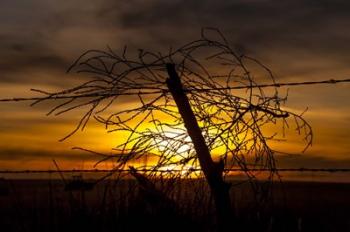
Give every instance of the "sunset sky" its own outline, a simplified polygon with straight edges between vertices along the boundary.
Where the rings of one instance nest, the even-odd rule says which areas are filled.
[[[67,69],[81,53],[88,49],[106,49],[107,45],[119,52],[125,44],[132,49],[142,48],[163,51],[198,38],[202,27],[214,27],[220,29],[234,48],[241,53],[257,58],[272,70],[278,82],[301,81],[314,81],[328,79],[341,79],[350,78],[350,2],[337,0],[280,1],[266,0],[226,0],[220,1],[198,0],[194,1],[176,0],[152,0],[148,1],[136,0],[125,1],[117,0],[71,1],[49,0],[2,0],[0,4],[0,98],[25,97],[36,96],[29,90],[33,88],[51,90],[58,90],[79,83],[79,76],[64,73]],[[73,130],[81,115],[78,111],[61,116],[44,116],[53,105],[46,104],[30,107],[28,101],[19,103],[0,103],[0,169],[46,169],[53,168],[52,159],[56,159],[65,168],[90,168],[92,161],[97,160],[92,155],[71,150],[74,145],[98,151],[107,152],[118,143],[118,135],[106,134],[102,125],[92,122],[84,132],[79,132],[65,142],[57,141]],[[290,87],[289,92],[289,99],[286,106],[296,112],[301,112],[308,107],[305,117],[314,128],[314,145],[303,154],[294,156],[282,156],[278,159],[281,167],[340,168],[350,168],[350,118],[349,114],[350,84],[318,85],[302,87]],[[301,153],[300,144],[292,143],[281,145],[286,152]]]

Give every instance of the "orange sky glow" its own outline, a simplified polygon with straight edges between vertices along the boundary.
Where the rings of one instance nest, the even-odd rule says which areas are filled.
[[[330,15],[314,12],[311,6],[305,5],[302,11],[273,16],[278,11],[280,3],[273,6],[256,2],[256,11],[242,13],[237,9],[246,5],[243,1],[232,7],[227,0],[217,4],[215,8],[211,7],[211,3],[203,3],[206,7],[198,8],[198,12],[193,12],[189,9],[171,13],[162,20],[154,22],[151,15],[146,13],[153,10],[153,4],[158,4],[158,9],[167,8],[161,2],[144,3],[140,10],[130,9],[126,3],[114,3],[107,1],[103,3],[76,4],[42,0],[21,5],[16,1],[6,1],[0,11],[0,98],[25,97],[37,96],[30,89],[60,90],[80,82],[81,75],[69,74],[64,73],[71,63],[86,49],[105,49],[107,44],[120,52],[126,44],[136,51],[139,47],[151,50],[166,50],[171,46],[176,46],[197,38],[201,27],[210,24],[220,29],[237,50],[257,58],[272,70],[278,82],[303,81],[312,81],[350,78],[349,58],[350,48],[348,26],[349,16],[342,11],[340,7],[335,7]],[[74,129],[81,116],[84,109],[58,116],[44,115],[55,105],[49,102],[30,107],[28,102],[0,103],[0,170],[47,169],[55,169],[52,159],[56,160],[62,169],[92,169],[100,157],[71,148],[76,146],[107,154],[112,153],[111,149],[123,141],[125,134],[106,132],[104,125],[91,121],[86,129],[78,132],[63,142],[58,141]],[[350,168],[350,112],[349,101],[350,97],[349,84],[291,87],[285,107],[298,114],[309,108],[304,116],[313,128],[314,138],[312,146],[302,154],[304,143],[291,127],[287,132],[286,142],[270,142],[272,148],[296,155],[277,155],[278,168]],[[117,107],[125,109],[136,103],[135,99],[124,99]],[[106,169],[113,167],[113,163],[103,163],[96,168]],[[286,93],[288,88],[280,88],[281,95]],[[200,15],[197,20],[192,20],[192,14]],[[131,165],[143,164],[144,159]],[[279,130],[271,126],[267,131]],[[293,8],[293,1],[287,1]],[[167,3],[182,8],[174,3]],[[43,12],[36,15],[32,12]],[[148,9],[145,13],[142,8]],[[263,14],[258,12],[271,12]],[[169,119],[159,118],[165,121]]]

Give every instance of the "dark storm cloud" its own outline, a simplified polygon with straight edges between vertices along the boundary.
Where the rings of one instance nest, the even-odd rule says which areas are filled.
[[[1,2],[0,13],[0,58],[1,82],[20,83],[35,83],[61,85],[55,79],[58,74],[63,74],[76,57],[74,56],[66,57],[62,54],[67,46],[73,42],[80,43],[80,41],[61,40],[57,40],[59,37],[58,33],[66,27],[74,26],[81,27],[85,25],[89,26],[89,22],[84,21],[85,16],[89,17],[88,11],[84,8],[84,4],[80,5],[78,1],[75,1],[76,5],[67,3],[61,3],[61,1],[46,1],[42,0],[34,1],[12,1],[6,0]],[[36,76],[39,72],[53,77],[51,81],[49,78],[45,79]]]
[[[14,67],[19,71],[21,69],[25,69],[34,65],[39,67],[58,68],[62,68],[62,66],[67,65],[66,61],[54,53],[50,48],[50,47],[43,43],[44,38],[34,38],[28,35],[23,38],[19,35],[14,34],[10,35],[0,35],[0,45],[1,55],[3,59],[0,62],[0,69],[3,71],[9,71]]]
[[[197,36],[200,27],[209,26],[220,28],[227,36],[234,46],[252,55],[260,57],[268,63],[275,63],[274,69],[281,69],[282,74],[299,74],[310,73],[316,69],[321,70],[336,66],[338,67],[347,65],[350,60],[348,55],[350,51],[350,33],[347,29],[350,25],[350,3],[346,1],[236,1],[190,1],[180,0],[178,1],[134,1],[135,7],[125,7],[121,13],[116,15],[115,22],[120,22],[124,29],[128,30],[133,29],[141,34],[137,37],[141,40],[146,37],[152,38],[162,45],[176,44],[176,40]]]
[[[258,1],[235,1],[229,0],[217,2],[215,1],[204,1],[196,0],[194,1],[176,0],[174,1],[134,1],[132,6],[122,7],[123,11],[119,13],[115,13],[115,22],[120,22],[125,29],[136,28],[146,31],[161,27],[169,30],[168,33],[161,33],[157,36],[162,37],[172,35],[172,30],[178,35],[174,40],[182,36],[181,32],[190,30],[194,33],[197,33],[198,27],[209,26],[213,26],[221,29],[250,46],[268,43],[279,44],[287,41],[294,45],[303,45],[302,41],[309,40],[313,40],[312,35],[324,34],[328,32],[334,34],[332,30],[336,30],[342,26],[345,30],[347,25],[337,24],[349,20],[348,10],[350,9],[350,3],[339,1]],[[110,12],[118,12],[117,8],[120,4],[114,0],[115,8],[108,9],[106,15],[114,14]],[[320,41],[312,41],[317,43]]]
[[[46,54],[37,54],[33,55],[27,54],[23,58],[23,56],[17,58],[11,57],[15,59],[8,58],[10,59],[0,61],[0,68],[2,72],[1,77],[1,82],[16,83],[32,83],[39,84],[50,83],[52,82],[58,84],[55,80],[48,79],[46,81],[39,77],[32,75],[35,71],[45,72],[48,74],[52,74],[52,72],[59,72],[63,74],[65,69],[69,68],[69,63],[64,60],[60,57],[54,55]]]
[[[56,1],[12,1],[6,0],[1,2],[0,19],[0,68],[2,72],[1,81],[31,81],[18,74],[18,80],[12,74],[25,70],[40,69],[55,71],[64,71],[81,52],[90,48],[104,48],[106,44],[113,45],[118,49],[126,44],[144,48],[166,49],[171,45],[178,45],[199,37],[200,28],[207,26],[216,27],[223,31],[235,48],[250,55],[256,56],[269,64],[273,64],[273,69],[282,75],[301,74],[309,73],[316,69],[320,70],[327,69],[331,67],[340,68],[349,62],[350,42],[350,33],[347,29],[350,25],[350,2],[344,1],[290,1],[256,0],[240,1],[226,0],[222,1],[198,0],[191,1],[179,0],[159,0],[143,1],[139,0],[125,1],[104,0],[91,2],[81,1],[68,2]]]

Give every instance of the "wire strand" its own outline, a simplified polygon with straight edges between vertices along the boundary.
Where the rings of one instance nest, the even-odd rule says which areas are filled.
[[[0,102],[8,102],[29,101],[46,100],[67,99],[78,98],[101,97],[127,96],[144,95],[149,95],[166,93],[170,91],[167,89],[161,89],[157,91],[142,91],[122,93],[99,93],[76,95],[67,95],[59,96],[59,95],[38,97],[26,98],[10,98],[0,99]],[[261,88],[276,87],[278,88],[288,86],[302,86],[306,85],[327,84],[333,84],[350,82],[350,79],[331,79],[327,80],[317,81],[295,82],[285,82],[270,84],[265,84],[250,86],[239,86],[216,88],[204,88],[200,89],[196,88],[184,89],[185,92],[201,92],[210,91],[229,90],[244,89]],[[132,88],[129,90],[147,90],[150,88],[145,88],[139,87],[141,88]],[[149,89],[154,90],[154,87]]]
[[[14,174],[37,173],[102,173],[117,172],[115,173],[124,172],[131,172],[127,169],[118,169],[114,170],[102,169],[73,169],[71,170],[0,170],[0,174]],[[285,172],[350,172],[350,168],[277,168],[272,171]],[[137,172],[150,172],[161,173],[184,172],[197,172],[202,170],[198,168],[194,169],[190,169],[186,170],[178,169],[165,170],[143,169],[138,169]],[[235,172],[256,171],[261,171],[259,172],[269,171],[270,173],[271,169],[263,168],[254,168],[248,169],[234,168],[229,169],[224,169],[225,172]]]

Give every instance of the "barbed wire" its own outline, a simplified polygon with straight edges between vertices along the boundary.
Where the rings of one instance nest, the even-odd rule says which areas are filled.
[[[107,173],[114,172],[118,173],[123,172],[130,172],[130,170],[126,169],[111,170],[105,169],[74,169],[70,170],[0,170],[0,174],[16,174],[39,173]],[[350,168],[278,168],[273,171],[284,172],[340,172],[350,172]],[[199,169],[190,169],[186,170],[182,169],[157,170],[151,169],[140,169],[136,171],[140,172],[152,172],[160,173],[183,172],[198,172],[203,170]],[[224,169],[225,172],[238,172],[255,171],[260,172],[271,171],[271,169],[263,168],[239,169],[241,168],[231,168],[229,169]]]
[[[350,83],[350,78],[348,79],[331,79],[319,81],[294,82],[283,82],[270,84],[266,84],[247,86],[237,86],[217,88],[196,88],[184,89],[185,92],[200,92],[211,91],[228,90],[247,89],[260,88],[277,87],[277,88],[289,86],[301,86],[308,85],[325,84]],[[77,95],[73,95],[55,96],[45,97],[47,99],[65,99],[80,98],[99,97],[97,96],[104,97],[122,96],[143,95],[151,95],[155,94],[166,93],[170,91],[167,89],[154,90],[154,88],[144,87],[139,88],[130,88],[129,90],[136,92],[112,93],[98,93]],[[0,99],[0,102],[7,102],[28,101],[33,101],[42,100],[43,97],[35,97],[27,98],[21,97],[23,98],[10,98]]]

